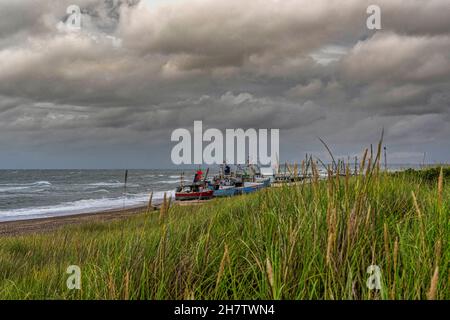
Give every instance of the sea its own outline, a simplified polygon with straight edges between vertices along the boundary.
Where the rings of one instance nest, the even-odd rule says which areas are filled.
[[[125,170],[0,170],[0,221],[9,221],[70,215],[82,213],[91,213],[115,209],[129,208],[141,206],[148,204],[150,193],[153,193],[153,203],[162,202],[165,192],[168,196],[173,196],[176,188],[180,182],[181,170],[129,170],[125,185]],[[194,171],[185,171],[186,179],[193,176]]]
[[[180,182],[181,170],[164,169],[156,170],[129,170],[125,185],[125,170],[0,170],[0,221],[11,221],[99,212],[109,210],[130,208],[147,205],[150,193],[153,193],[153,200],[155,204],[162,201],[165,193],[173,198],[176,188]],[[194,170],[183,170],[185,182],[191,180],[194,174]],[[388,168],[394,170],[417,167],[413,165],[395,165]]]

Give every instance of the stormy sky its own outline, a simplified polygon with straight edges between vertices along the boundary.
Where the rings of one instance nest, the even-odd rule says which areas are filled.
[[[202,120],[206,128],[280,128],[281,160],[300,160],[308,152],[327,159],[318,137],[326,140],[337,157],[355,156],[372,143],[376,143],[384,127],[389,162],[394,163],[421,163],[426,152],[426,162],[450,162],[450,0],[317,0],[313,1],[293,0],[156,0],[0,0],[0,168],[146,168],[171,167],[170,152],[174,145],[169,138],[175,128],[191,128],[195,120]],[[66,8],[74,3],[82,9],[82,28],[80,32],[70,32],[59,26],[67,19]],[[382,31],[367,30],[367,8],[371,3],[381,6]]]

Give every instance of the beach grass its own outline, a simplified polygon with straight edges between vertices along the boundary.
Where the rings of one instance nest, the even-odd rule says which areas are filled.
[[[255,194],[226,199],[217,199],[201,206],[188,206],[166,205],[159,211],[144,212],[134,217],[112,222],[99,222],[67,227],[51,233],[0,238],[0,298],[5,299],[358,299],[450,299],[448,246],[450,206],[450,185],[446,168],[430,179],[424,171],[390,174],[382,171],[369,159],[361,164],[359,176],[340,176],[331,172],[327,180],[313,179],[311,183],[264,190]],[[78,265],[81,271],[81,290],[69,290],[65,284],[69,276],[66,272],[69,265]],[[369,289],[367,283],[370,276],[367,269],[375,264],[380,270],[380,287]]]

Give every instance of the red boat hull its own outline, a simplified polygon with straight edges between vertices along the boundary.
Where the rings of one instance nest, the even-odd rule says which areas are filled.
[[[213,190],[206,190],[208,191],[196,192],[177,192],[175,195],[175,199],[179,201],[196,200],[204,200],[211,199],[213,196]]]

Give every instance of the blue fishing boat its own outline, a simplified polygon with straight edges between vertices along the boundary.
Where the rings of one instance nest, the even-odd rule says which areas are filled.
[[[209,183],[209,188],[214,191],[214,197],[231,197],[236,195],[253,193],[263,188],[269,187],[271,182],[270,178],[262,177],[260,174],[256,175],[253,169],[253,175],[244,172],[239,166],[236,173],[232,175],[230,167],[227,165],[222,167],[221,174],[214,177]]]
[[[230,166],[226,165],[221,165],[221,174],[214,177],[210,182],[209,180],[209,185],[210,189],[214,191],[214,197],[231,197],[237,194],[237,187],[242,184],[236,178],[231,176],[231,170]]]
[[[215,189],[213,194],[215,198],[216,197],[231,197],[237,194],[237,188],[233,186],[220,186],[219,189]]]
[[[268,187],[270,184],[270,179],[265,179],[264,181],[260,182],[246,182],[245,181],[244,186],[237,188],[237,194],[248,194],[253,193],[264,188]]]

